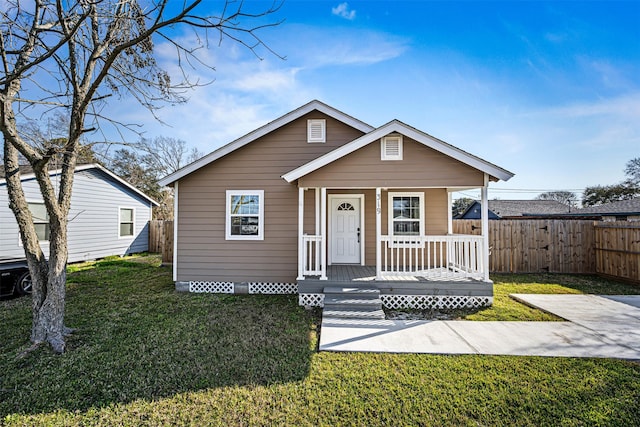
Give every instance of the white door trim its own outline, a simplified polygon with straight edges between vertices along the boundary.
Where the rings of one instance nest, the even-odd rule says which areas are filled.
[[[332,203],[333,199],[358,199],[360,206],[360,265],[364,266],[365,264],[365,198],[364,194],[349,193],[345,194],[332,193],[327,195],[328,197],[327,209],[329,212],[327,224],[332,224],[333,214]],[[327,245],[328,261],[328,265],[332,265],[333,261],[330,249],[331,245],[329,241]],[[333,236],[328,236],[327,240],[333,238]],[[332,227],[326,227],[329,229]]]

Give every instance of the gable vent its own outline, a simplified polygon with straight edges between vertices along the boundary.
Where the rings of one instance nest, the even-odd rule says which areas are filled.
[[[308,139],[308,143],[324,143],[326,140],[326,123],[325,119],[309,119],[308,122],[307,133]]]
[[[403,144],[402,135],[388,135],[390,136],[383,137],[381,141],[381,160],[402,160],[403,156]]]

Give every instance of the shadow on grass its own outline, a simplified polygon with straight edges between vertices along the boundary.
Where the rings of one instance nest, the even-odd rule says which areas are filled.
[[[179,294],[174,291],[170,270],[141,257],[142,261],[110,260],[73,268],[69,276],[66,324],[79,330],[67,340],[68,352],[58,357],[47,348],[41,348],[23,357],[17,356],[27,346],[30,324],[30,301],[1,302],[3,329],[0,336],[3,343],[0,355],[3,371],[0,381],[0,418],[13,413],[33,414],[58,410],[79,411],[142,399],[155,400],[183,392],[230,386],[265,385],[300,381],[309,374],[311,356],[316,348],[316,316],[298,306],[296,296],[248,296]]]

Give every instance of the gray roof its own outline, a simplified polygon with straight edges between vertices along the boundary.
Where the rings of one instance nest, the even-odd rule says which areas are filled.
[[[588,207],[576,210],[574,214],[636,214],[640,213],[640,197],[629,200],[626,200],[602,204],[601,205]]]
[[[571,213],[572,209],[568,206],[560,202],[553,200],[488,200],[488,208],[500,217],[512,217],[530,215],[566,214]],[[577,209],[573,209],[575,212]]]

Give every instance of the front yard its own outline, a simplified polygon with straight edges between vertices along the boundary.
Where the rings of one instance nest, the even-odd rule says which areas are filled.
[[[316,352],[319,315],[297,306],[296,296],[242,296],[178,294],[173,289],[170,270],[160,266],[156,256],[99,261],[70,267],[66,324],[79,330],[68,341],[68,352],[58,357],[45,348],[26,354],[30,325],[30,302],[28,297],[0,302],[0,366],[0,425],[277,425],[567,425],[640,425],[640,363],[616,360],[487,356],[447,356]],[[558,320],[554,317],[509,300],[508,293],[640,293],[640,289],[591,277],[547,276],[495,276],[495,306],[467,316],[469,320]]]

